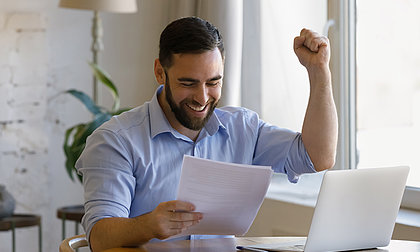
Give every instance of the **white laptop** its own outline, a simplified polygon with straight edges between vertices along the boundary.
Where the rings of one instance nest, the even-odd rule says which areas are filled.
[[[390,242],[409,171],[409,167],[388,167],[381,168],[327,171],[324,175],[307,239],[302,239],[301,244],[282,243],[278,244],[263,244],[251,246],[246,246],[267,251],[296,251],[315,252],[355,250],[387,246]]]

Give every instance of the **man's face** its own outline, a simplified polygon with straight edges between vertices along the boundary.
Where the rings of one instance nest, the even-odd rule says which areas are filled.
[[[211,116],[221,96],[222,81],[223,73],[223,61],[219,49],[198,54],[175,54],[173,57],[173,63],[171,67],[165,71],[165,98],[177,120],[183,127],[197,131],[204,127],[206,123]]]

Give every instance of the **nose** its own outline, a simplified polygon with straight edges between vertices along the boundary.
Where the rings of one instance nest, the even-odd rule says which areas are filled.
[[[205,83],[204,84],[198,85],[197,86],[197,87],[194,94],[194,101],[198,103],[202,106],[203,106],[208,102],[209,98],[209,91]]]

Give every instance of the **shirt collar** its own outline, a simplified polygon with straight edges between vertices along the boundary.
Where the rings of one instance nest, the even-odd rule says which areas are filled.
[[[209,119],[204,128],[210,136],[216,134],[219,129],[222,129],[226,131],[226,129],[224,125],[222,124],[217,115],[215,110]]]
[[[172,133],[176,137],[187,138],[179,133],[174,129],[172,127],[166,117],[158,101],[158,95],[163,91],[163,84],[157,88],[157,89],[149,104],[149,112],[151,131],[151,136],[153,139],[156,135],[167,132]],[[212,115],[206,124],[203,129],[208,133],[206,134],[211,136],[217,133],[218,130],[221,129],[226,130],[225,126],[221,123],[218,117],[214,111]],[[199,133],[202,134],[203,132]]]
[[[156,135],[167,132],[171,132],[174,130],[171,126],[166,117],[158,101],[158,96],[161,92],[163,88],[163,84],[159,86],[151,100],[149,106],[149,112],[151,131],[151,136],[153,139]]]

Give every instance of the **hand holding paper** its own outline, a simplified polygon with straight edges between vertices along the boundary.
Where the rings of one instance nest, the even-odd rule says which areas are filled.
[[[158,239],[165,239],[171,236],[178,234],[190,226],[197,224],[202,217],[202,213],[193,212],[195,209],[194,205],[188,202],[173,200],[175,201],[162,202],[149,214],[154,216],[150,219],[156,222],[149,226],[153,227],[153,233],[156,234]]]
[[[246,165],[220,162],[188,156],[184,156],[183,164],[177,199],[195,204],[195,211],[203,213],[203,219],[197,224],[192,226],[177,236],[181,236],[193,234],[236,235],[242,235],[246,233],[251,225],[262,203],[270,182],[272,172],[271,167],[263,166]]]

